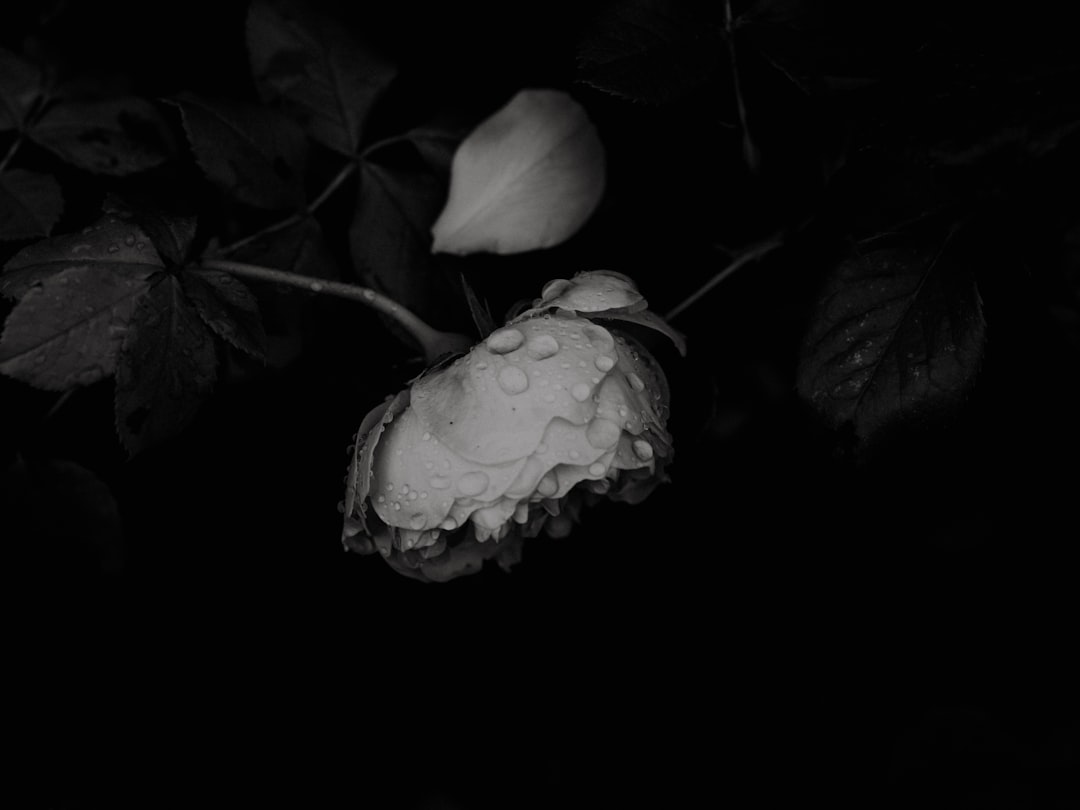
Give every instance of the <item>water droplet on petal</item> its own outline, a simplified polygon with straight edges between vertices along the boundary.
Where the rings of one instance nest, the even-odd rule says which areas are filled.
[[[548,334],[541,334],[535,336],[529,340],[526,348],[529,355],[535,359],[540,360],[551,357],[558,353],[560,347],[558,341],[552,336]]]
[[[114,243],[109,245],[107,249],[109,253],[114,253],[119,251],[119,245]]]
[[[605,465],[599,462],[595,462],[589,467],[588,471],[591,476],[599,476],[603,475],[606,470]]]
[[[415,513],[410,518],[410,527],[415,530],[422,530],[426,525],[426,517],[424,513]]]
[[[446,476],[436,475],[430,478],[429,481],[430,486],[434,489],[447,489],[450,485],[450,480]]]
[[[586,438],[593,447],[606,450],[614,446],[618,441],[622,431],[616,423],[604,418],[596,418],[586,428]]]
[[[589,385],[582,382],[574,385],[571,390],[571,394],[577,401],[582,402],[586,401],[589,397],[591,393],[591,389]]]
[[[401,489],[402,495],[408,495],[410,488],[408,484],[404,484]]]
[[[425,432],[422,436],[422,440],[426,441],[430,440],[431,436],[430,432]]]
[[[401,506],[399,502],[395,502],[393,505],[393,509],[396,511],[400,511],[401,507]]]
[[[506,366],[499,371],[498,380],[500,386],[507,394],[514,395],[524,392],[529,387],[529,381],[527,375],[519,368],[515,366]]]
[[[452,518],[446,518],[439,526],[441,529],[449,531],[457,528],[457,522]]]
[[[363,296],[366,300],[370,301],[374,300],[376,296],[374,291],[370,289],[365,289],[363,292]]]
[[[385,500],[385,496],[380,494],[377,498],[377,502],[380,503],[384,503],[386,499]]]
[[[627,377],[628,381],[633,389],[640,392],[645,388],[645,384],[637,374],[631,372]]]
[[[408,495],[408,500],[413,501],[417,499],[419,497],[417,492],[415,491],[411,491]]]
[[[488,366],[487,362],[481,361],[476,364],[476,368],[479,370],[485,370],[489,367]]]
[[[489,479],[486,473],[479,471],[474,471],[463,474],[458,481],[457,488],[462,495],[468,497],[474,497],[484,492],[487,488],[489,483]]]
[[[549,471],[539,482],[537,486],[537,492],[544,497],[550,497],[558,491],[558,480],[554,473]]]
[[[130,247],[134,245],[136,241],[135,235],[130,234],[125,237],[124,241],[126,245]]]
[[[521,346],[524,341],[524,337],[523,333],[516,329],[510,328],[504,328],[493,333],[487,338],[486,343],[487,349],[496,354],[505,354],[513,351]]]
[[[648,442],[642,439],[638,439],[633,442],[632,447],[636,455],[641,459],[647,461],[651,459],[654,453],[653,448]]]

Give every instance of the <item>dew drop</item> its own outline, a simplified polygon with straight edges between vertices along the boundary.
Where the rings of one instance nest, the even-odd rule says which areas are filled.
[[[429,482],[430,486],[434,489],[440,490],[448,488],[450,485],[450,480],[446,476],[438,475],[430,477]]]
[[[374,300],[376,296],[374,291],[370,289],[365,289],[363,292],[363,296],[366,300],[370,301]]]
[[[535,359],[540,360],[552,357],[559,352],[560,347],[558,341],[552,336],[548,334],[540,334],[530,339],[527,344],[526,349],[529,355]]]
[[[452,530],[457,528],[457,522],[452,518],[447,518],[439,524],[439,528],[448,531]]]
[[[431,439],[431,435],[430,432],[425,432],[422,436],[422,440],[427,441]]]
[[[410,490],[410,488],[408,484],[404,484],[406,485],[403,485],[401,491],[402,495],[408,495]]]
[[[558,491],[558,483],[557,478],[554,473],[548,472],[539,482],[537,486],[537,492],[544,497],[550,497]]]
[[[420,499],[426,499],[428,498],[428,494],[426,491],[422,491],[419,495]]]
[[[410,518],[410,527],[415,530],[422,530],[426,525],[426,517],[424,513],[414,513]]]
[[[394,502],[393,505],[393,509],[396,511],[400,511],[402,505],[398,502]]]
[[[594,447],[605,450],[614,446],[620,438],[621,430],[616,423],[604,418],[595,418],[586,429],[586,437],[589,443]]]
[[[591,394],[591,387],[587,384],[582,382],[574,385],[571,390],[571,394],[577,401],[582,402],[586,401]]]
[[[136,249],[142,251],[145,247],[145,243],[140,241],[135,244]]]
[[[590,475],[595,477],[603,475],[606,469],[606,468],[603,464],[599,462],[595,462],[589,467],[588,471]]]
[[[130,234],[125,237],[124,241],[126,245],[130,247],[134,245],[136,241],[135,235]]]
[[[476,496],[484,492],[487,488],[489,483],[489,479],[486,473],[479,471],[474,471],[463,474],[458,481],[457,488],[462,495],[468,497]]]
[[[636,455],[641,459],[647,461],[653,457],[653,447],[646,441],[642,439],[637,439],[632,443],[632,447]]]
[[[476,368],[479,370],[485,370],[489,367],[488,366],[487,362],[481,361],[476,364]]]
[[[109,253],[114,253],[118,252],[120,248],[118,244],[113,243],[109,245],[107,249]]]
[[[645,385],[641,378],[635,373],[632,372],[626,376],[633,390],[640,392],[645,388]]]
[[[514,395],[522,393],[528,388],[529,384],[528,376],[519,368],[515,366],[506,366],[498,372],[498,382],[500,386],[507,394]]]
[[[392,483],[387,483],[385,487],[387,491],[393,491],[394,487]]]
[[[517,329],[509,328],[496,331],[487,338],[486,343],[487,349],[496,354],[505,354],[513,351],[521,346],[524,341],[524,334]]]

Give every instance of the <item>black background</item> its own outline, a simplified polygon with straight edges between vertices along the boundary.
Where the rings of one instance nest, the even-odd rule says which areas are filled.
[[[24,497],[5,500],[11,695],[26,788],[16,806],[64,807],[285,803],[317,807],[535,807],[698,802],[777,806],[813,800],[850,807],[1064,807],[1076,797],[1075,625],[1079,346],[1050,310],[1067,302],[1065,232],[1076,224],[1076,137],[1043,163],[1011,168],[997,231],[1004,259],[980,277],[989,330],[984,368],[960,412],[943,423],[917,428],[859,464],[799,401],[793,388],[799,347],[815,295],[844,235],[871,212],[920,203],[896,181],[919,173],[894,161],[900,147],[972,123],[976,142],[1013,121],[1039,118],[1044,100],[1080,77],[1068,30],[1051,10],[1016,6],[1006,19],[976,5],[826,3],[812,39],[825,66],[880,80],[855,100],[804,103],[748,67],[747,94],[776,92],[776,105],[758,103],[768,164],[759,178],[738,170],[738,138],[718,123],[730,111],[729,89],[718,80],[666,105],[634,104],[574,82],[573,45],[592,7],[560,2],[516,7],[325,4],[403,65],[398,94],[379,113],[387,131],[444,107],[485,115],[522,85],[568,86],[588,108],[609,151],[609,192],[592,223],[567,245],[536,255],[451,261],[499,313],[550,278],[600,266],[632,274],[659,313],[672,307],[727,263],[714,244],[744,245],[809,215],[815,224],[765,260],[743,269],[675,322],[691,343],[687,359],[657,343],[673,385],[674,479],[638,508],[602,504],[566,540],[532,540],[512,574],[493,569],[440,586],[403,579],[377,558],[344,554],[338,541],[346,443],[367,410],[416,371],[379,323],[346,301],[308,300],[304,353],[290,369],[220,388],[187,433],[130,461],[113,435],[110,382],[82,391],[45,422],[55,397],[2,379],[4,464],[20,452],[77,460],[111,485],[123,522],[122,564],[104,571],[76,536],[35,525]],[[185,90],[248,97],[242,3],[67,4],[43,24],[40,9],[23,5],[3,33],[6,48],[41,42],[93,82],[120,73],[134,92],[154,98]],[[816,168],[848,148],[848,164],[823,187]],[[1017,93],[1014,78],[1041,78]]]

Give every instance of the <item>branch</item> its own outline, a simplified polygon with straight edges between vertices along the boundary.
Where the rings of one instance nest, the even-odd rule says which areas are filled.
[[[750,262],[756,261],[782,244],[781,237],[774,237],[750,248],[736,258],[726,267],[718,273],[701,287],[664,315],[664,319],[669,321],[687,309],[733,273]]]
[[[25,134],[20,132],[9,148],[7,152],[1,160],[0,158],[0,172],[4,171],[14,156],[25,140]]]
[[[318,294],[324,294],[359,302],[376,310],[391,318],[409,333],[421,347],[429,364],[446,353],[467,350],[474,342],[468,337],[454,333],[442,332],[431,327],[410,311],[373,289],[341,282],[319,280],[293,273],[260,266],[220,259],[203,259],[200,263],[203,268],[222,270],[244,278],[286,285]]]

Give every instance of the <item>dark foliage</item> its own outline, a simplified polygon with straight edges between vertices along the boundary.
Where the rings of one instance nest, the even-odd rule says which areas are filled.
[[[521,4],[264,2],[134,4],[40,0],[7,11],[0,32],[0,416],[0,534],[6,542],[15,733],[28,806],[62,808],[212,804],[429,808],[600,806],[744,801],[783,808],[822,797],[830,806],[1060,808],[1076,802],[1076,459],[1080,457],[1080,57],[1064,3],[1017,4],[1007,16],[977,3],[633,0]],[[673,481],[639,506],[599,505],[566,540],[534,541],[512,574],[493,569],[439,587],[420,584],[339,546],[345,450],[364,413],[422,369],[414,347],[358,303],[199,267],[212,257],[376,287],[440,328],[473,335],[555,278],[605,268],[632,276],[657,313],[672,310],[750,248],[760,253],[672,320],[687,339],[686,359],[659,339],[650,344],[672,382]],[[432,256],[429,228],[442,206],[455,144],[520,88],[566,89],[587,109],[607,152],[608,190],[587,225],[558,247],[514,255]]]

